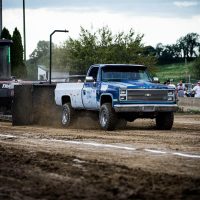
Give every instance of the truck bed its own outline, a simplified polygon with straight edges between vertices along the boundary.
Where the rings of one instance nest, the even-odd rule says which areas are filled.
[[[59,83],[56,85],[55,94],[55,100],[57,105],[62,105],[62,102],[61,102],[63,94],[72,98],[71,101],[72,107],[81,108],[83,108],[82,97],[81,99],[82,91],[84,83]]]

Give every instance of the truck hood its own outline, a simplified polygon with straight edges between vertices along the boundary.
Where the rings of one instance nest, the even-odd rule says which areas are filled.
[[[165,85],[156,83],[141,81],[124,81],[122,82],[106,82],[106,84],[110,87],[116,87],[130,89],[173,89],[175,88]]]

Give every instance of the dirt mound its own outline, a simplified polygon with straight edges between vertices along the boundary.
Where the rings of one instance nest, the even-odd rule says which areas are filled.
[[[1,144],[0,151],[1,158],[0,167],[1,174],[0,179],[1,184],[0,189],[0,198],[3,199],[82,199],[199,199],[200,195],[200,179],[190,178],[192,177],[164,174],[147,172],[137,168],[133,170],[123,166],[110,164],[96,161],[85,160],[81,160],[75,157],[67,157],[60,154],[50,154],[42,152],[33,152],[12,148],[4,148]]]
[[[110,132],[104,131],[94,126],[97,122],[96,115],[83,116],[80,112],[78,121],[75,128],[56,128],[45,126],[12,126],[12,122],[0,122],[0,199],[26,200],[41,199],[86,199],[90,200],[95,199],[186,199],[200,199],[200,154],[199,150],[200,138],[200,115],[176,115],[173,130],[164,131],[154,130],[155,121],[145,119],[143,120],[136,120],[132,123],[128,123],[127,129],[121,130],[117,130]]]

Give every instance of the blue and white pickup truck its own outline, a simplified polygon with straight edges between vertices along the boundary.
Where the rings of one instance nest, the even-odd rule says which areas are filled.
[[[149,74],[146,67],[142,65],[122,64],[97,64],[91,66],[89,69],[86,77],[84,83],[58,83],[55,90],[55,98],[56,104],[62,106],[62,120],[61,118],[62,125],[67,127],[72,124],[75,116],[75,110],[93,110],[99,113],[99,123],[102,129],[107,130],[113,130],[119,128],[125,127],[128,121],[133,121],[138,118],[156,118],[156,128],[163,130],[168,130],[172,128],[174,119],[174,112],[178,109],[175,89],[166,85],[155,83]]]

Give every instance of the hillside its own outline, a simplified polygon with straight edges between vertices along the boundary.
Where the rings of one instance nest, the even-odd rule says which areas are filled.
[[[163,65],[157,66],[156,76],[158,77],[161,83],[162,83],[169,79],[173,79],[174,84],[179,82],[179,80],[183,80],[183,82],[189,82],[189,78],[191,82],[195,82],[195,80],[192,76],[191,74],[192,64],[190,63],[187,64],[183,63],[177,63],[179,64],[175,64]]]

